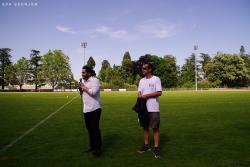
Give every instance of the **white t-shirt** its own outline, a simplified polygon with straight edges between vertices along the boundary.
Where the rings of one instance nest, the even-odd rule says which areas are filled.
[[[100,81],[95,77],[90,77],[87,81],[83,80],[82,81],[85,85],[88,89],[89,88],[88,92],[83,92],[83,99],[82,97],[83,103],[83,111],[84,113],[91,112],[97,109],[101,108],[100,101]]]
[[[138,90],[143,95],[152,93],[160,91],[162,91],[161,81],[159,77],[155,76],[152,76],[152,77],[148,79],[145,77],[140,80]],[[148,112],[159,112],[159,101],[158,97],[153,97],[155,98],[151,98],[147,99],[147,104],[146,102]]]

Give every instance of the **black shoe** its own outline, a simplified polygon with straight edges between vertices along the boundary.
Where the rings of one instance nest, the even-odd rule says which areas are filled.
[[[96,149],[92,148],[89,148],[89,149],[85,151],[85,153],[89,153],[94,151]]]
[[[93,155],[97,157],[101,156],[102,154],[102,153],[101,149],[96,149],[93,151]]]
[[[160,148],[159,147],[155,147],[154,150],[154,155],[156,159],[160,158]]]
[[[150,151],[151,150],[148,144],[143,144],[141,148],[140,149],[139,151],[138,149],[138,153],[142,153],[141,154],[145,152],[146,151]]]

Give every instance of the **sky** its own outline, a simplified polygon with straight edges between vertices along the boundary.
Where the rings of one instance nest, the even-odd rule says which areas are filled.
[[[250,0],[125,0],[27,0],[0,0],[0,48],[8,47],[12,49],[12,61],[14,62],[22,57],[29,57],[31,49],[36,49],[41,51],[41,56],[50,50],[59,49],[63,51],[70,59],[71,66],[75,79],[80,78],[81,72],[81,68],[84,64],[83,57],[83,49],[80,44],[87,41],[86,56],[86,62],[90,55],[93,57],[96,63],[95,71],[99,72],[102,60],[107,59],[112,64],[120,65],[124,52],[129,51],[133,61],[146,54],[153,54],[159,56],[170,54],[176,57],[177,65],[182,65],[187,57],[192,54],[194,45],[198,45],[198,53],[207,53],[213,56],[219,51],[226,53],[239,53],[240,46],[244,45],[247,53],[250,53]],[[20,5],[25,2],[28,4]]]

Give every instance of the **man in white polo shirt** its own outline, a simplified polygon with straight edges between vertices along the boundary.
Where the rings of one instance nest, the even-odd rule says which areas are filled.
[[[101,149],[101,143],[102,145],[101,137],[101,133],[99,127],[99,123],[101,114],[100,97],[100,81],[95,77],[95,73],[93,69],[85,65],[82,69],[82,74],[83,80],[79,83],[79,87],[80,93],[82,96],[83,103],[84,105],[83,110],[86,127],[88,131],[89,138],[89,142],[90,148],[85,152],[92,152],[94,156],[99,156],[102,154]]]
[[[142,67],[142,69],[144,77],[140,80],[138,90],[138,97],[147,100],[146,104],[148,112],[148,117],[149,121],[148,123],[148,127],[144,127],[144,143],[140,150],[137,152],[142,153],[151,150],[149,144],[149,128],[153,128],[154,138],[154,154],[155,158],[160,158],[160,149],[159,145],[160,137],[159,129],[160,121],[159,104],[159,100],[158,97],[162,95],[162,90],[161,81],[159,77],[153,75],[154,66],[150,63],[144,63]]]

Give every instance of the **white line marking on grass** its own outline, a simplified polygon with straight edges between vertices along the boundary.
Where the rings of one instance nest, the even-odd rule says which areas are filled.
[[[2,153],[9,149],[11,147],[16,143],[21,140],[21,139],[29,134],[33,131],[38,127],[48,120],[49,119],[54,115],[61,110],[66,106],[71,103],[74,99],[75,99],[80,95],[78,95],[74,97],[69,101],[57,109],[57,110],[50,114],[42,120],[29,129],[17,138],[11,142],[7,145],[3,147],[0,151],[0,153]]]

